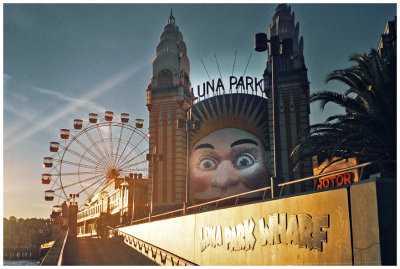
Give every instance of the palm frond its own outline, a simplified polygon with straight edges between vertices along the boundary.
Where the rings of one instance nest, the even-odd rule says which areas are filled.
[[[323,110],[327,104],[332,103],[345,109],[346,113],[329,116],[325,122],[312,125],[306,129],[290,154],[292,158],[296,155],[296,168],[300,165],[303,161],[314,156],[318,155],[318,163],[328,161],[328,166],[336,160],[351,158],[357,158],[361,160],[396,158],[396,105],[397,84],[396,79],[396,53],[395,48],[389,59],[383,60],[374,49],[368,54],[354,54],[348,59],[356,64],[348,68],[333,71],[327,75],[326,82],[338,81],[348,86],[344,94],[328,91],[319,91],[310,96],[310,102],[320,102],[320,108]]]

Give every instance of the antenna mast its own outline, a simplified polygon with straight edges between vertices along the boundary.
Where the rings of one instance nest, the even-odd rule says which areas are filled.
[[[210,76],[208,72],[202,59],[201,60],[201,61],[206,72],[209,78],[209,80],[211,80]]]
[[[232,77],[233,75],[235,66],[236,58],[237,50],[235,50],[235,54],[233,66],[232,73]]]

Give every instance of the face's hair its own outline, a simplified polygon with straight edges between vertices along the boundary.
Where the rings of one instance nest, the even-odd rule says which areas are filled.
[[[268,107],[268,100],[262,97],[255,95],[238,93],[236,94],[225,94],[212,97],[199,102],[193,105],[190,111],[190,117],[198,123],[199,128],[191,132],[190,143],[191,141],[191,149],[201,139],[207,135],[219,129],[228,128],[238,128],[250,132],[259,138],[266,150],[269,150],[269,130]]]
[[[268,163],[269,155],[260,139],[254,135],[246,131],[236,128],[225,128],[214,131],[202,138],[194,145],[190,158],[190,196],[192,203],[197,203],[221,198],[265,187],[269,176]]]

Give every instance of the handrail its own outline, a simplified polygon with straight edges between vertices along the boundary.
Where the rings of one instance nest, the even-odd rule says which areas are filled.
[[[63,228],[58,235],[53,245],[49,250],[45,256],[40,264],[40,265],[44,265],[61,266],[62,264],[62,259],[64,248],[66,244],[69,232],[69,229],[67,229],[64,236],[63,234],[65,230]],[[62,239],[62,244],[61,242]]]
[[[174,213],[181,212],[183,215],[187,210],[195,208],[200,208],[207,205],[212,204],[217,204],[220,202],[226,201],[231,199],[236,198],[236,202],[235,205],[237,205],[237,202],[240,197],[259,192],[264,191],[263,199],[264,197],[265,199],[265,193],[266,191],[271,189],[270,185],[267,187],[261,188],[259,189],[246,192],[226,197],[211,201],[191,206],[186,208],[186,210],[183,208],[170,211],[156,215],[150,217],[152,218],[150,219],[155,219],[161,217],[161,216],[170,215]],[[146,216],[146,218],[139,219],[137,220],[131,221],[131,224],[133,224],[141,222],[145,222],[145,220],[149,220],[150,218]]]
[[[395,163],[395,161],[393,160],[385,160],[381,161],[369,162],[344,168],[329,172],[313,176],[287,182],[279,184],[278,183],[278,187],[280,187],[297,183],[306,181],[312,179],[319,178],[335,174],[346,171],[355,169],[362,168],[368,166],[372,164],[389,163]]]
[[[243,196],[259,192],[264,191],[271,189],[271,186],[267,187],[266,187],[255,190],[250,191],[243,193],[238,194],[226,197],[211,201],[196,205],[188,207],[186,208],[188,209],[205,206],[205,205],[212,204],[235,198],[240,198],[238,197]]]
[[[62,248],[59,255],[57,263],[57,266],[61,266],[62,265],[62,261],[63,255],[64,250],[68,236],[69,233],[69,229],[68,229],[63,242]]]
[[[200,209],[204,206],[212,204],[216,204],[218,207],[218,203],[235,198],[236,200],[235,207],[237,204],[238,200],[241,196],[245,196],[254,193],[264,191],[264,195],[263,195],[262,199],[265,199],[265,195],[267,190],[275,191],[273,186],[266,187],[251,191],[234,195],[227,197],[195,205],[185,208],[181,208],[176,210],[170,211],[156,215],[143,218],[135,220],[130,222],[131,225],[138,223],[150,222],[152,218],[153,219],[158,219],[163,216],[172,215],[179,212],[184,216],[188,210],[196,208]],[[324,177],[342,172],[360,168],[364,168],[371,165],[377,164],[392,163],[396,164],[396,160],[381,160],[377,161],[373,161],[348,167],[325,173],[313,176],[281,183],[274,186],[276,187],[282,187],[281,191],[285,186],[294,184],[314,179]],[[361,172],[360,181],[362,178],[362,170]]]
[[[113,230],[113,231],[118,233],[118,235],[123,234],[132,238],[136,239],[136,240],[153,248],[157,250],[156,251],[160,252],[160,256],[162,256],[162,252],[171,257],[177,260],[177,261],[181,261],[185,263],[185,265],[195,266],[196,264],[189,261],[170,252],[166,250],[156,246],[143,240],[136,237],[130,234],[126,233],[122,231],[109,226],[108,227],[107,225],[108,229]]]

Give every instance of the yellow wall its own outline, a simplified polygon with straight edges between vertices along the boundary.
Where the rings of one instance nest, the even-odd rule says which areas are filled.
[[[144,224],[121,228],[120,230],[159,247],[167,250],[183,258],[200,265],[352,265],[352,257],[349,214],[347,189],[343,188],[334,190],[251,204],[227,209],[223,209]],[[287,245],[282,243],[266,246],[261,244],[261,234],[259,228],[259,220],[263,218],[268,223],[268,215],[283,214],[287,212],[287,218],[291,215],[296,215],[298,219],[300,214],[306,214],[314,220],[318,217],[329,215],[329,227],[321,229],[327,233],[327,242],[322,242],[322,251],[291,244]],[[226,249],[226,240],[224,232],[225,227],[231,227],[250,219],[255,223],[253,234],[256,240],[253,249],[233,251]],[[201,252],[201,229],[207,226],[221,225],[223,246],[209,247]]]

